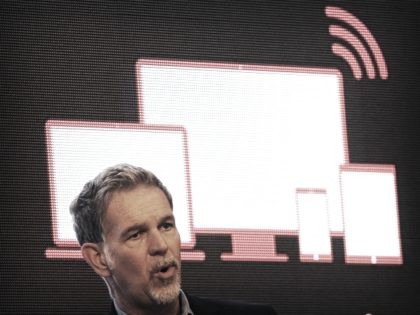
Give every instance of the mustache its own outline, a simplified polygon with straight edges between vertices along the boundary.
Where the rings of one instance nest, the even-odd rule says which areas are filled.
[[[180,263],[179,262],[175,257],[168,257],[154,264],[151,270],[152,273],[156,273],[173,266],[177,268],[179,268]]]

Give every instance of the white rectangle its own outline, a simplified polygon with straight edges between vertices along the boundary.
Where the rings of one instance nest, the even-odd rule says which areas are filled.
[[[48,157],[50,177],[54,239],[56,246],[78,246],[72,226],[72,220],[69,211],[69,206],[71,202],[78,194],[86,182],[92,179],[105,168],[120,163],[129,163],[150,170],[157,175],[172,194],[174,203],[174,211],[183,246],[191,247],[193,242],[188,176],[187,165],[187,158],[185,150],[185,134],[181,128],[169,128],[147,127],[134,124],[129,124],[57,121],[49,121],[47,125]]]
[[[341,178],[343,205],[345,251],[346,262],[353,263],[402,263],[398,216],[398,208],[395,178],[395,170],[393,166],[373,165],[346,165],[342,167]]]
[[[285,234],[297,233],[298,227],[295,200],[296,187],[319,187],[329,191],[330,228],[337,233],[342,233],[341,201],[339,179],[339,166],[347,161],[347,144],[341,74],[333,69],[189,62],[158,60],[138,60],[139,121],[145,124],[159,124],[183,126],[188,134],[194,223],[197,230],[213,232],[252,229],[275,230]]]
[[[318,261],[322,262],[327,261],[332,261],[331,241],[329,228],[327,195],[325,190],[297,190],[296,196],[297,200],[297,206],[299,222],[299,239],[300,257],[301,261]]]

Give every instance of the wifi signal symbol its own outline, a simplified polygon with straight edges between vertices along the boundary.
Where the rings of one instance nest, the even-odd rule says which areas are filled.
[[[349,25],[356,31],[358,36],[354,35],[353,33],[339,25],[330,25],[329,30],[329,34],[346,42],[353,47],[361,59],[366,70],[367,78],[372,79],[376,78],[376,71],[371,56],[373,55],[378,69],[380,78],[384,80],[388,79],[388,70],[381,50],[376,40],[363,22],[353,15],[345,10],[338,7],[327,6],[325,9],[325,13],[327,17],[336,19]],[[352,51],[339,43],[333,43],[331,49],[334,54],[344,59],[349,64],[354,76],[359,81],[363,76],[361,67]],[[368,47],[359,39],[362,38]],[[371,54],[369,54],[368,49],[370,50]]]

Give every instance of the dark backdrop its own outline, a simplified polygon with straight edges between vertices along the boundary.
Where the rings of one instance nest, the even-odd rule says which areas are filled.
[[[298,258],[298,243],[296,238],[277,238],[277,245],[292,258],[286,263],[220,262],[220,253],[230,249],[230,236],[197,235],[197,247],[208,254],[205,262],[183,262],[183,288],[189,292],[203,296],[228,298],[270,303],[282,314],[414,314],[419,311],[420,285],[420,234],[419,151],[420,135],[417,131],[420,118],[419,76],[420,1],[361,1],[357,2],[291,1],[126,1],[122,2],[92,1],[1,1],[0,8],[1,173],[0,234],[0,314],[96,314],[106,312],[110,302],[105,286],[83,261],[45,259],[45,248],[53,246],[44,124],[49,119],[138,122],[135,76],[135,63],[138,58],[156,58],[338,68],[343,73],[350,158],[350,162],[396,164],[403,258],[404,264],[399,266],[359,265],[344,264],[343,238],[333,238],[334,262],[324,264],[301,263]],[[324,15],[325,5],[335,5],[347,10],[364,22],[378,41],[387,62],[389,73],[389,80],[356,80],[345,62],[330,52],[331,44],[337,40],[328,35],[328,27],[333,21]]]

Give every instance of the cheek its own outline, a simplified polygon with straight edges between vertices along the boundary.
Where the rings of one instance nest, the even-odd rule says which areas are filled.
[[[114,274],[119,279],[120,283],[123,283],[127,288],[132,286],[137,287],[142,286],[150,280],[149,271],[150,267],[145,259],[136,255],[127,255],[120,258],[117,264],[115,269]]]
[[[180,248],[181,243],[180,236],[179,232],[176,230],[176,231],[173,236],[172,238],[171,236],[170,243],[171,249],[177,253],[178,254],[179,254]]]
[[[135,247],[131,248],[126,248],[117,252],[111,252],[109,261],[112,265],[112,270],[122,275],[133,276],[139,276],[144,275],[147,269],[147,262],[142,250]]]

